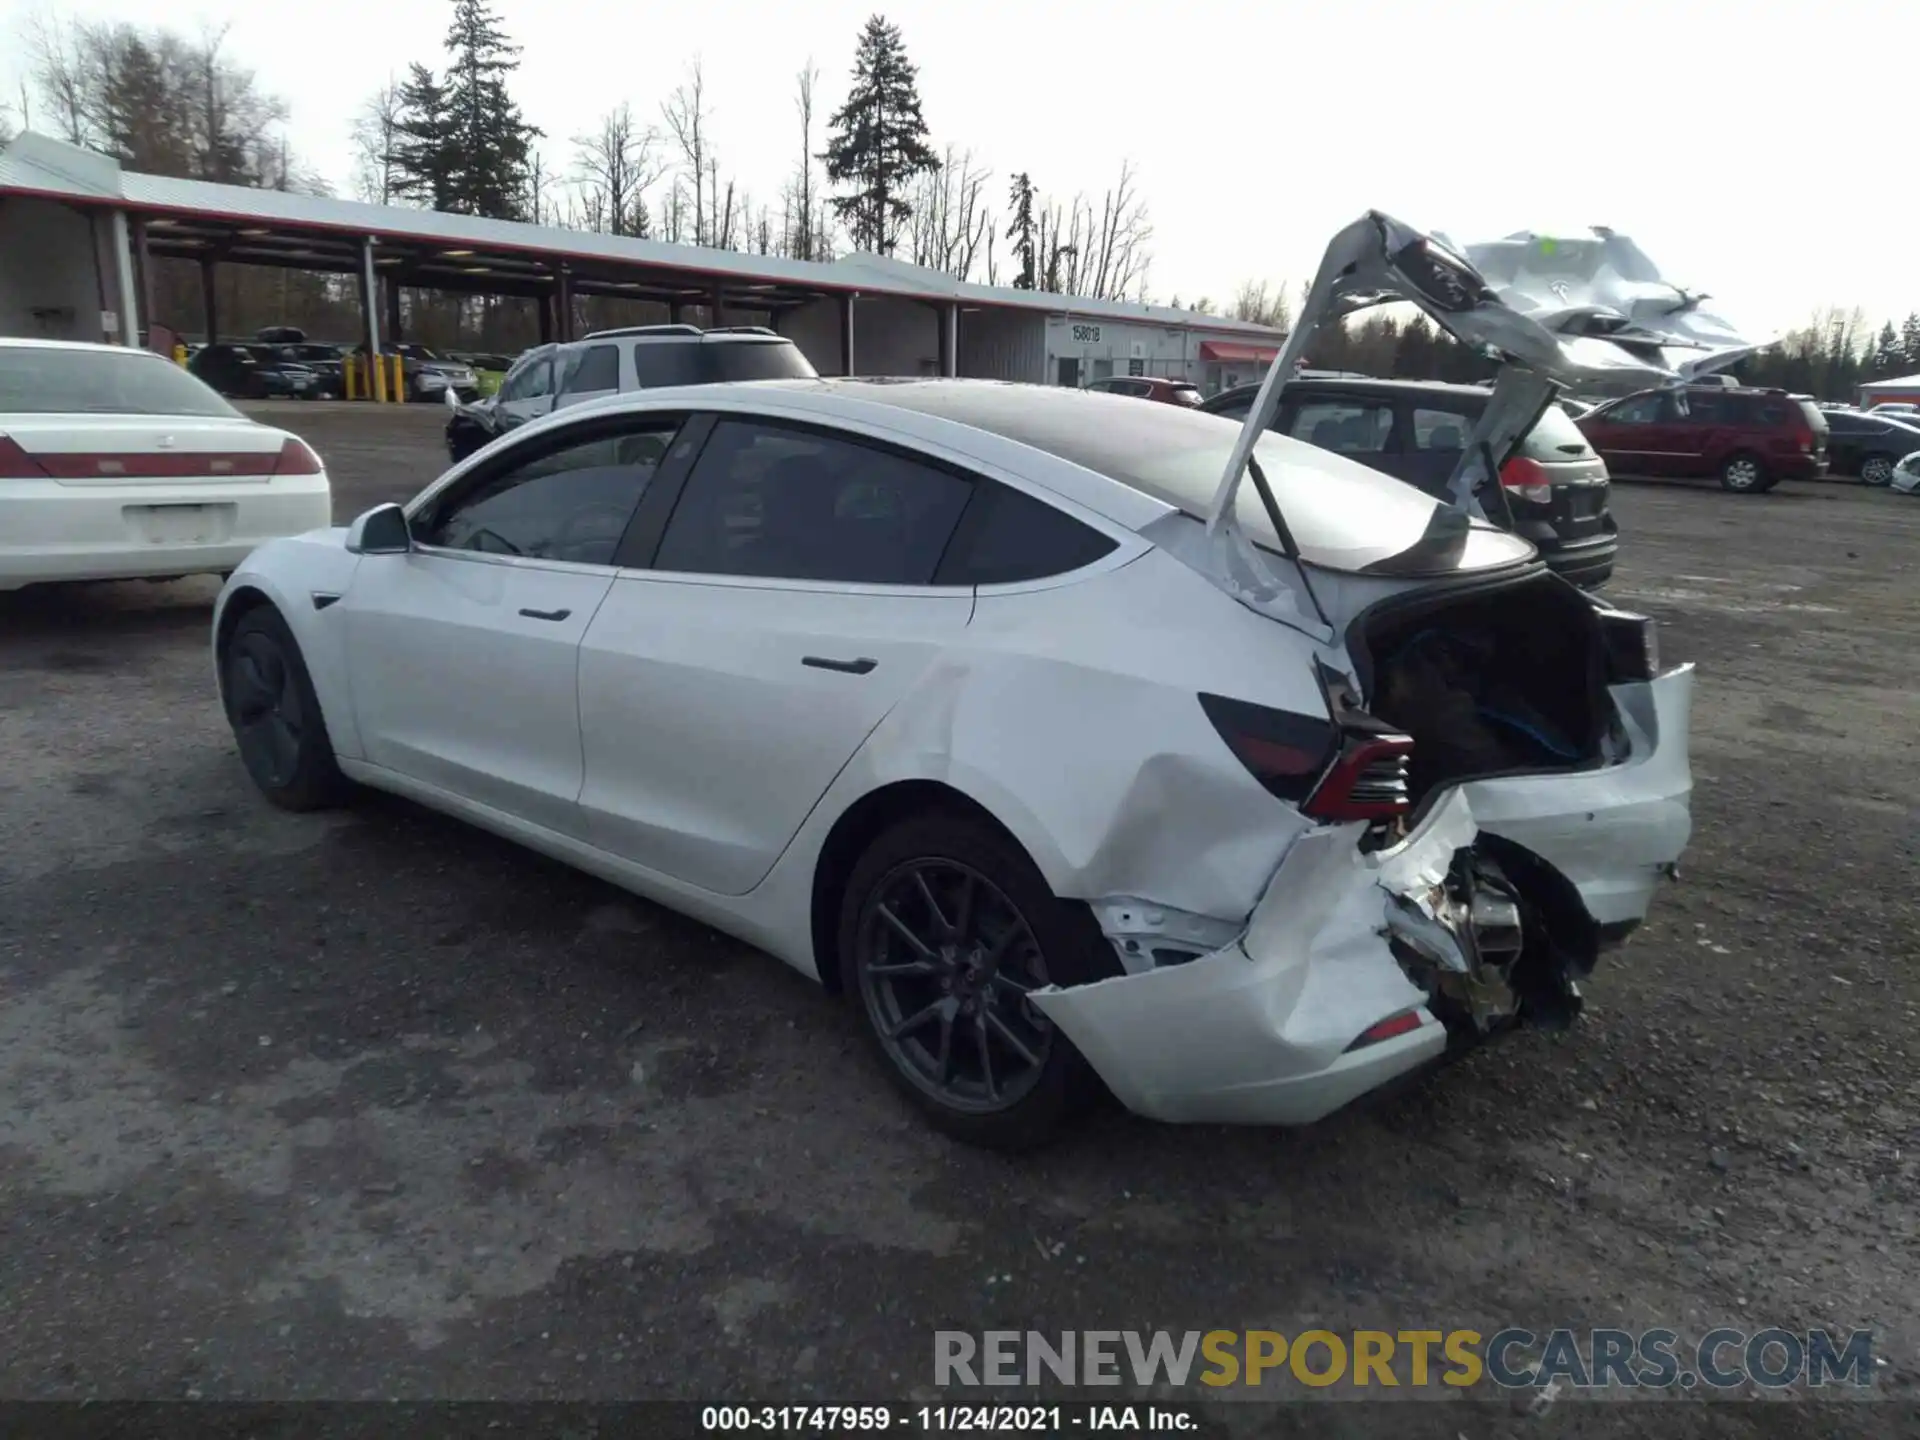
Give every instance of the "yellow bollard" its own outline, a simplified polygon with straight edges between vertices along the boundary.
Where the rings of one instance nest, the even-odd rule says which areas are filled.
[[[343,357],[343,398],[350,401],[357,398],[358,357],[352,354],[348,354]]]
[[[377,403],[385,403],[387,399],[385,382],[386,370],[383,356],[369,357],[371,368],[370,398]]]
[[[404,403],[406,397],[402,356],[396,354],[390,357],[392,374],[389,389],[389,395],[394,403]]]
[[[188,354],[184,344],[176,342],[172,351],[172,358],[177,365],[184,368],[188,362]]]

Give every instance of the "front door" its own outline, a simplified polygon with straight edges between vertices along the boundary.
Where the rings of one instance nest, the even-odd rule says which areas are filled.
[[[1674,474],[1676,451],[1682,442],[1676,432],[1680,417],[1671,392],[1661,391],[1632,396],[1581,419],[1580,428],[1614,474],[1660,476]]]
[[[586,771],[581,810],[594,844],[662,874],[719,894],[743,895],[763,879],[835,778],[886,715],[965,630],[974,608],[971,588],[930,583],[973,485],[968,478],[902,452],[850,436],[744,416],[719,420],[686,481],[648,569],[623,570],[582,644],[579,688]]]
[[[551,409],[554,386],[553,370],[556,346],[541,346],[521,358],[503,379],[494,411],[495,421],[500,431],[505,432],[545,415]]]
[[[578,800],[583,774],[577,690],[579,644],[613,583],[615,550],[676,426],[657,418],[616,432],[563,430],[511,449],[420,503],[411,518],[416,546],[410,554],[364,556],[345,600],[348,668],[356,716],[369,762],[560,833],[579,833]]]

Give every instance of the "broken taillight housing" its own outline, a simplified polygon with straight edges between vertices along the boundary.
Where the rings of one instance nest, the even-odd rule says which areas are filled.
[[[1348,733],[1338,755],[1301,806],[1304,814],[1330,822],[1387,820],[1406,814],[1410,808],[1409,774],[1414,745],[1412,738],[1396,733]]]
[[[1419,1010],[1408,1010],[1400,1012],[1377,1023],[1365,1030],[1346,1047],[1347,1053],[1421,1029],[1423,1022]]]
[[[1656,623],[1651,617],[1596,603],[1607,660],[1609,683],[1650,682],[1660,674],[1660,659]]]
[[[1503,465],[1500,472],[1500,483],[1504,489],[1524,500],[1535,503],[1551,503],[1552,487],[1545,468],[1538,462],[1525,457],[1513,457]]]

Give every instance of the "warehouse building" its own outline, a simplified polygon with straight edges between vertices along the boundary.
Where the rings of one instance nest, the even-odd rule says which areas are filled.
[[[128,172],[109,158],[30,132],[0,153],[0,334],[155,344],[152,267],[158,257],[199,263],[204,312],[182,330],[212,341],[221,335],[214,277],[224,265],[266,266],[348,276],[359,292],[362,334],[329,338],[379,345],[400,338],[402,289],[525,297],[537,304],[542,339],[569,339],[577,328],[576,297],[597,295],[658,302],[670,320],[769,325],[794,339],[822,374],[959,375],[1073,386],[1113,374],[1167,375],[1215,388],[1258,377],[1285,337],[1265,327],[1158,306],[1100,301],[969,283],[889,257],[862,254],[820,263]]]

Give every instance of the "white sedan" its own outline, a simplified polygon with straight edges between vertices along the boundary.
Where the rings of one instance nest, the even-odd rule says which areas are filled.
[[[195,377],[164,357],[127,347],[0,338],[0,592],[40,582],[165,578],[229,572],[262,542],[324,526],[331,518],[330,486],[319,457],[295,435],[249,420]]]
[[[1641,920],[1689,838],[1691,667],[1659,669],[1648,620],[1604,607],[1548,573],[1527,543],[1377,472],[1269,431],[1251,441],[1255,486],[1215,502],[1242,427],[1189,409],[1067,389],[982,382],[810,380],[644,391],[556,412],[460,462],[408,504],[261,549],[231,577],[212,634],[224,703],[245,767],[269,799],[296,810],[334,802],[351,781],[391,790],[485,827],[741,937],[850,997],[889,1075],[943,1129],[983,1144],[1027,1146],[1050,1133],[1099,1080],[1137,1113],[1169,1120],[1300,1123],[1520,1020],[1563,1026],[1579,1008],[1577,981]],[[1225,503],[1252,550],[1214,545],[1213,504]]]

